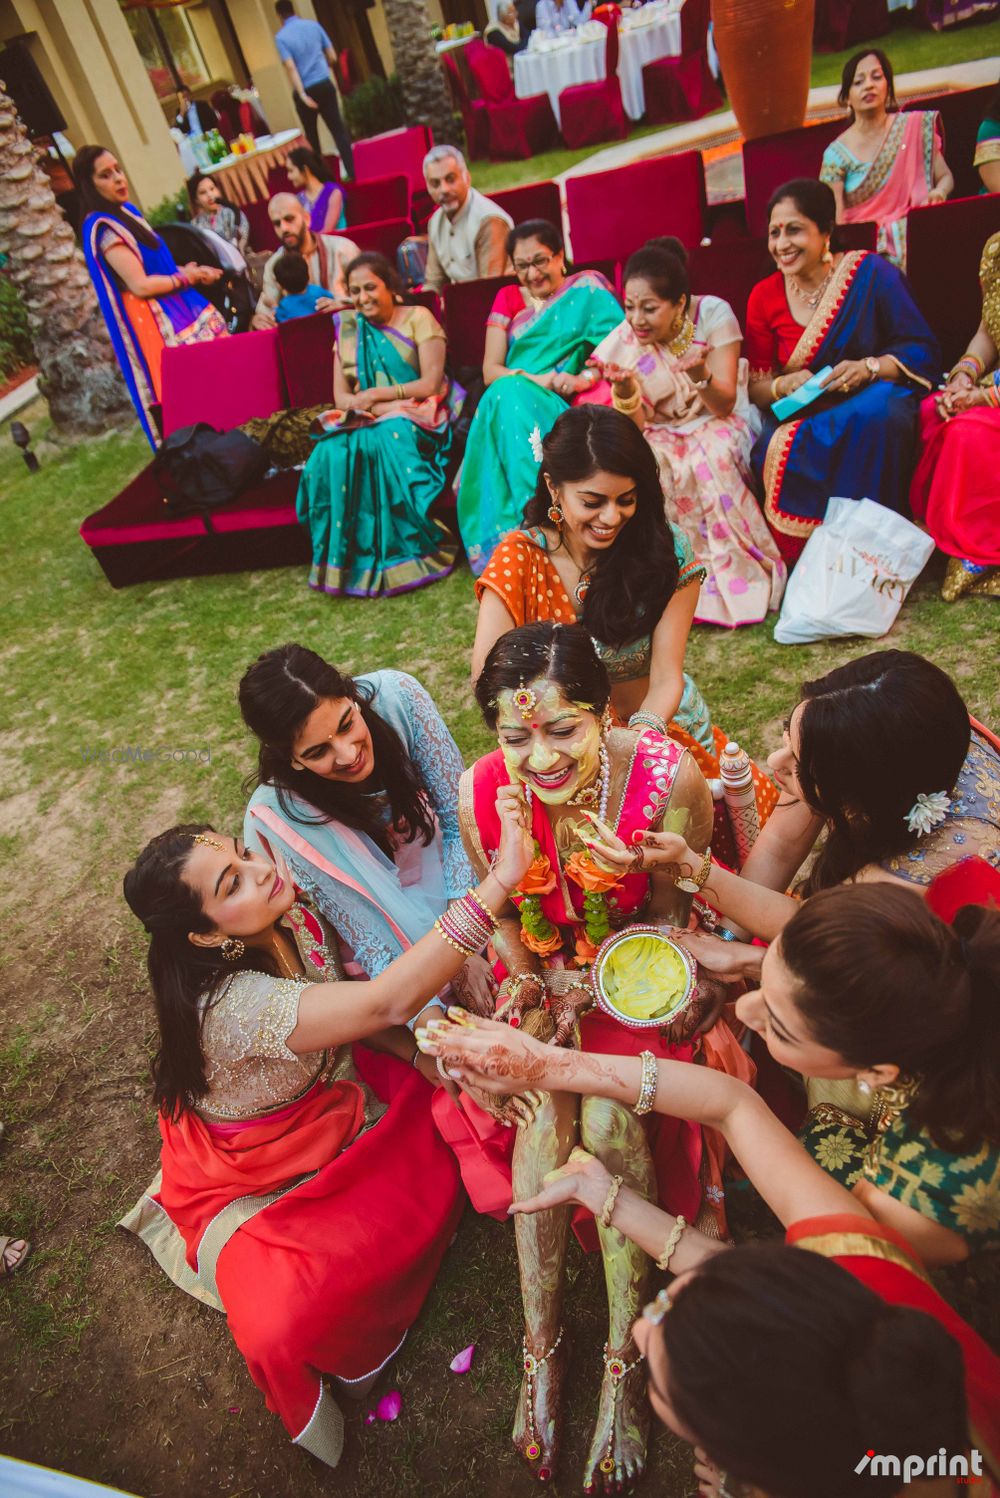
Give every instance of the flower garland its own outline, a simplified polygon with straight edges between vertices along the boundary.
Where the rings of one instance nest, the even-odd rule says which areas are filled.
[[[567,860],[563,873],[583,891],[584,920],[582,926],[576,927],[574,960],[578,968],[587,967],[592,963],[601,944],[610,933],[611,925],[607,894],[619,884],[620,874],[599,866],[589,851],[577,851]],[[542,958],[554,954],[563,946],[563,937],[557,926],[544,914],[540,898],[556,888],[556,874],[536,841],[534,858],[513,898],[519,903],[522,945]]]

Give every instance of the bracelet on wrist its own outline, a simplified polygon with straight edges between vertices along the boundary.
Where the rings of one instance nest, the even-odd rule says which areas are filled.
[[[658,1084],[658,1064],[655,1056],[650,1050],[644,1050],[639,1054],[642,1065],[639,1094],[633,1109],[635,1116],[641,1117],[653,1110]]]
[[[668,1269],[670,1261],[688,1224],[686,1219],[683,1215],[679,1214],[673,1227],[665,1243],[664,1248],[660,1256],[656,1261],[656,1267],[663,1272]]]
[[[647,727],[665,737],[667,733],[667,724],[663,717],[647,709],[638,709],[629,717],[628,728]]]
[[[605,1200],[600,1213],[599,1220],[603,1227],[609,1228],[616,1204],[624,1179],[621,1175],[614,1175],[611,1180]]]

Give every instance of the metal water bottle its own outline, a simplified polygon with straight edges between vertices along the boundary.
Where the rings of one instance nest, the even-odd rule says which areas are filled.
[[[739,867],[743,866],[759,834],[760,827],[749,755],[735,742],[728,742],[720,756],[719,763],[725,802],[731,823]]]

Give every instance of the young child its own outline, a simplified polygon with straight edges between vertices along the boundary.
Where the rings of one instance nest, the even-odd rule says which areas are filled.
[[[320,286],[309,283],[309,272],[307,262],[301,254],[286,250],[275,263],[274,274],[282,294],[275,312],[276,319],[279,323],[290,319],[309,315],[316,311],[316,303],[330,294]]]

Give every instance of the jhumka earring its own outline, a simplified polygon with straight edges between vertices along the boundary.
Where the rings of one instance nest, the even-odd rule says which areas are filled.
[[[833,254],[830,248],[829,240],[827,243],[822,258],[823,263],[827,264],[832,263],[833,258]]]
[[[240,938],[227,937],[221,945],[220,950],[224,959],[229,962],[234,962],[239,960],[246,950],[244,942]]]
[[[550,492],[550,504],[546,514],[548,518],[557,530],[561,530],[564,516],[558,497]]]

